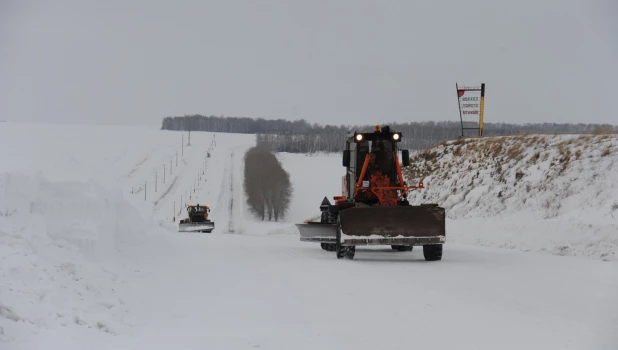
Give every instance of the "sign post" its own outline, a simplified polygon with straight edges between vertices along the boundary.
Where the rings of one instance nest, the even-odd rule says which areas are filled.
[[[483,136],[484,116],[484,107],[485,83],[482,83],[480,87],[476,86],[476,87],[460,86],[456,83],[461,125],[461,136],[464,137],[464,130],[478,130],[478,136]],[[475,125],[477,121],[463,120],[467,117],[473,117],[478,115],[478,126]],[[474,126],[470,126],[471,123]]]

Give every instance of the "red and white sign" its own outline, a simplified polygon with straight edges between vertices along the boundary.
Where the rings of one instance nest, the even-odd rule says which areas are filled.
[[[481,106],[481,90],[472,90],[458,89],[458,97],[462,115],[465,119],[466,116],[473,117],[468,120],[463,121],[472,121],[477,122],[480,114]]]

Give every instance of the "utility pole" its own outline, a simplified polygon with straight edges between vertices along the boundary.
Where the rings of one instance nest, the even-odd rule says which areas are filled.
[[[167,165],[163,164],[163,169],[164,167],[163,172],[163,182],[165,185],[166,180],[165,179],[166,170],[166,166]]]
[[[191,146],[190,141],[190,131],[189,129],[188,136],[188,142],[187,146]]]

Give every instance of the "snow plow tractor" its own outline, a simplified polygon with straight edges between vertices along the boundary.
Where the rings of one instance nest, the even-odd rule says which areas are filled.
[[[196,205],[187,205],[187,209],[188,217],[183,219],[179,222],[179,232],[204,232],[209,233],[213,231],[215,227],[215,223],[208,219],[210,211],[209,205],[204,206]]]
[[[361,133],[355,132],[348,135],[342,161],[347,173],[342,180],[342,195],[333,197],[334,205],[325,197],[320,205],[321,217],[320,222],[308,222],[296,225],[299,229],[301,241],[320,243],[323,250],[336,252],[337,258],[354,259],[356,246],[371,245],[390,245],[394,251],[411,251],[414,246],[422,246],[425,260],[430,261],[441,260],[445,238],[445,209],[436,204],[422,204],[414,207],[407,201],[407,193],[412,190],[425,188],[421,180],[417,186],[410,186],[403,180],[402,167],[409,166],[409,150],[401,150],[402,162],[399,162],[398,145],[403,134],[391,131],[389,127],[376,125],[374,132]]]

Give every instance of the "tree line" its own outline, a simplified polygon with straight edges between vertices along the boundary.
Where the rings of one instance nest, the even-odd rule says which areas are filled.
[[[257,144],[261,144],[276,152],[305,153],[332,152],[341,152],[345,145],[345,139],[350,131],[360,131],[365,132],[373,130],[374,125],[320,125],[316,123],[310,123],[303,119],[291,121],[281,119],[273,120],[258,118],[188,115],[187,116],[169,117],[164,118],[162,124],[162,130],[183,130],[256,134]],[[461,136],[461,123],[457,121],[424,121],[422,122],[394,123],[382,123],[392,129],[403,133],[401,148],[413,150],[422,150],[442,142],[455,139]],[[526,133],[550,133],[554,134],[569,133],[586,133],[601,129],[618,131],[617,127],[605,124],[538,123],[518,124],[502,123],[484,123],[484,136],[505,136]],[[465,130],[465,136],[472,136],[479,131]],[[469,128],[475,125],[464,125]]]
[[[245,154],[244,160],[245,164],[244,171],[244,187],[247,203],[251,212],[262,221],[267,219],[277,221],[285,216],[288,210],[293,191],[289,175],[283,168],[281,164],[274,154],[268,148],[258,145],[248,150]]]

